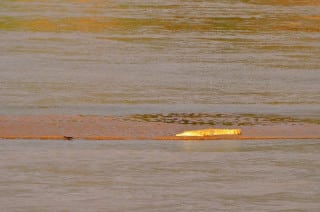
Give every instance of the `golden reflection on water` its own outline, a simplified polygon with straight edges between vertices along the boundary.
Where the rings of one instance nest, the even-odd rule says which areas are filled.
[[[26,19],[10,18],[0,22],[0,29],[11,30],[23,30],[39,32],[66,32],[70,31],[89,32],[101,32],[106,30],[106,29],[115,25],[117,21],[113,20],[100,20],[95,18],[87,17],[74,17],[70,18],[56,19],[45,17],[30,19]]]
[[[180,31],[207,32],[218,30],[233,31],[241,30],[250,31],[290,31],[313,32],[320,32],[319,16],[304,16],[288,17],[284,20],[260,19],[223,18],[217,18],[205,19],[199,23],[193,23],[185,22],[179,23],[174,21],[155,19],[117,18],[81,16],[83,17],[52,18],[48,17],[27,18],[9,17],[0,18],[0,30],[26,31],[45,32],[67,32],[71,31],[96,33],[110,30],[120,32],[127,33],[127,30],[133,31],[145,28],[155,29],[176,32]]]
[[[316,0],[300,0],[296,1],[292,0],[243,0],[243,2],[251,3],[256,4],[273,5],[278,6],[276,5],[287,6],[318,6],[320,5],[320,1]]]
[[[249,31],[253,32],[274,31],[290,31],[313,32],[320,32],[319,19],[319,15],[307,15],[291,12],[287,14],[272,12],[272,6],[284,6],[289,9],[293,6],[320,6],[319,1],[311,1],[303,0],[299,1],[281,0],[271,0],[265,1],[250,0],[242,1],[248,5],[261,4],[271,6],[269,13],[263,10],[254,12],[244,10],[243,14],[247,14],[246,18],[240,15],[239,17],[235,10],[235,16],[228,16],[227,11],[225,15],[206,14],[207,12],[203,11],[204,14],[195,18],[188,9],[188,7],[184,8],[183,4],[163,5],[162,3],[152,4],[145,3],[135,4],[97,0],[61,0],[54,9],[58,14],[53,16],[47,16],[40,10],[47,11],[52,11],[51,1],[45,0],[16,0],[14,4],[6,1],[2,4],[8,9],[9,14],[0,16],[0,30],[28,31],[41,32],[92,32],[97,33],[112,30],[122,33],[127,33],[127,31],[134,31],[147,28],[153,32],[157,30],[172,32],[207,32],[219,30],[232,31]],[[10,10],[29,14],[29,15],[20,17],[10,14]],[[40,13],[34,15],[30,15],[30,11],[38,9]],[[126,15],[131,13],[135,16],[127,17]],[[172,13],[165,13],[166,9]],[[117,15],[113,17],[112,11]],[[179,12],[186,10],[183,14]],[[152,18],[149,14],[153,14]]]
[[[103,31],[109,27],[115,25],[115,22],[111,20],[111,21],[96,20],[96,19],[84,17],[79,17],[81,18],[67,18],[54,21],[46,20],[51,24],[56,26],[56,30],[53,31],[71,31],[90,32],[98,32]],[[39,25],[39,21],[38,23],[37,20],[30,22],[30,28],[37,26],[36,30],[37,29],[41,30],[42,28],[40,27],[45,27],[45,25]]]
[[[320,1],[303,0],[299,1],[281,0],[270,0],[266,1],[250,0],[243,0],[248,6],[256,4],[271,6],[267,12],[263,10],[252,13],[249,9],[247,12],[245,8],[238,8],[243,10],[243,14],[247,14],[247,17],[237,16],[228,16],[227,10],[224,16],[216,15],[214,11],[210,14],[206,14],[209,10],[200,16],[194,17],[189,10],[182,5],[152,4],[143,3],[137,4],[126,4],[108,1],[96,0],[62,0],[56,3],[62,10],[55,8],[63,18],[58,15],[50,16],[44,16],[42,11],[51,11],[50,1],[46,0],[16,0],[15,3],[4,1],[4,6],[8,8],[8,14],[0,16],[0,30],[28,31],[45,32],[68,32],[72,31],[81,32],[89,32],[96,33],[111,30],[122,33],[127,33],[127,30],[138,30],[147,28],[152,31],[159,30],[173,32],[185,31],[190,32],[210,32],[218,30],[233,31],[249,31],[253,32],[276,31],[320,32],[319,16],[313,15],[305,15],[297,13],[279,13],[273,12],[273,7],[282,6],[289,8],[293,6],[320,6]],[[20,16],[10,15],[10,10],[28,14],[31,10],[36,10],[41,13],[34,15]],[[127,17],[126,14],[136,10],[140,14],[133,17]],[[172,11],[169,16],[163,13],[166,9]],[[109,15],[116,10],[117,17]],[[151,11],[151,13],[142,14],[147,11]],[[186,10],[183,14],[179,12]],[[150,14],[155,14],[151,17],[150,18]]]

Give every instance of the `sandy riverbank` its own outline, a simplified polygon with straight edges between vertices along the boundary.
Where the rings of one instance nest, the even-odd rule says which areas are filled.
[[[320,139],[320,125],[316,123],[292,122],[276,122],[278,123],[267,122],[252,124],[243,126],[238,123],[232,126],[225,126],[218,123],[214,126],[208,123],[196,124],[168,123],[137,119],[130,117],[116,117],[94,116],[70,115],[31,115],[29,116],[0,116],[0,138],[5,139],[45,139],[49,140],[70,139],[101,140],[206,140],[229,139]],[[175,137],[176,134],[186,130],[203,129],[206,128],[240,128],[242,131],[242,135],[236,136],[193,137]]]

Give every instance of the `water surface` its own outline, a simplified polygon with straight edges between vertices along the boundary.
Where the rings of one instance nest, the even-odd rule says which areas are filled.
[[[0,140],[0,211],[7,211],[117,211],[316,211],[320,210],[320,140],[234,141],[185,142],[127,141],[67,141],[12,141]]]
[[[227,0],[218,1],[212,0],[181,0],[163,1],[137,0],[133,1],[123,0],[2,0],[0,4],[0,114],[33,113],[48,113],[107,114],[150,111],[155,112],[178,112],[182,110],[189,112],[228,112],[287,113],[304,116],[319,116],[320,90],[319,56],[320,52],[320,6],[318,2],[306,0],[298,1],[281,0],[273,1],[241,0],[242,1]]]

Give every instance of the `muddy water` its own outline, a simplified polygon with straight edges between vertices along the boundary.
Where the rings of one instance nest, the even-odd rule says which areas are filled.
[[[281,0],[229,0],[215,1],[175,0],[169,1],[139,0],[133,1],[117,0],[0,0],[0,114],[61,114],[111,114],[191,112],[212,113],[255,113],[288,115],[319,119],[320,87],[320,5],[318,1],[304,0],[297,1]],[[286,210],[318,211],[320,207],[319,172],[319,141],[296,141],[225,141],[192,143],[186,142],[117,141],[111,142],[84,142],[0,141],[0,211],[6,211],[241,211]]]
[[[16,212],[23,211],[154,211],[313,211],[319,211],[320,207],[320,140],[288,141],[284,140],[268,141],[225,141],[203,142],[183,142],[121,141],[90,142],[86,141],[53,141],[49,142],[39,141],[0,141],[0,210]]]
[[[139,0],[0,0],[0,114],[113,114],[191,112],[212,113],[255,113],[287,115],[319,120],[320,86],[320,1],[304,0],[297,1],[285,0],[173,0],[169,1]],[[319,141],[297,141],[227,141],[191,143],[136,141],[106,142],[82,142],[0,141],[0,211],[237,211],[286,210],[319,211],[320,194],[319,187]]]
[[[270,1],[244,0],[203,1],[185,0],[160,1],[140,0],[133,1],[119,0],[1,0],[0,5],[0,114],[56,113],[101,114],[155,112],[235,112],[284,113],[312,117],[319,116],[320,66],[320,6],[318,2],[309,0],[295,1],[284,0]]]

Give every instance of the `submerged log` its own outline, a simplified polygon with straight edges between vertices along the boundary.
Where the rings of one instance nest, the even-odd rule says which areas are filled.
[[[201,129],[203,130],[199,130],[185,131],[181,133],[177,134],[175,135],[177,136],[207,136],[224,135],[240,135],[241,133],[241,129]]]

